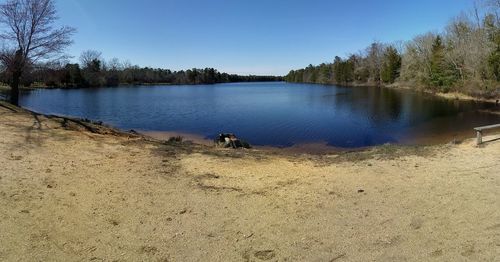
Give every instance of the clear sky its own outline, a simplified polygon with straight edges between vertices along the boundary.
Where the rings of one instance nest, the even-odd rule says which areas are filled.
[[[415,35],[429,31],[441,31],[451,18],[472,7],[473,0],[312,0],[56,0],[61,23],[75,27],[78,31],[74,38],[75,44],[68,50],[76,62],[82,50],[92,49],[101,51],[106,59],[115,57],[142,66],[158,67],[176,70],[182,69],[212,67],[224,72],[243,74],[263,74],[284,75],[291,69],[304,67],[310,64],[332,61],[335,55],[343,56],[367,47],[374,39],[383,42],[411,39]]]

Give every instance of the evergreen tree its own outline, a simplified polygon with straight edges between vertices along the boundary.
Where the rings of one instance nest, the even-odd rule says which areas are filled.
[[[431,85],[437,87],[449,87],[456,81],[458,77],[456,73],[446,61],[445,58],[445,47],[440,36],[437,36],[434,41],[431,52],[430,77]]]
[[[325,84],[329,82],[330,82],[331,76],[332,75],[331,68],[328,64],[323,63],[318,67],[320,68],[319,71],[320,78],[318,82],[321,83]]]
[[[72,86],[79,87],[83,86],[84,83],[82,74],[80,68],[78,64],[67,64],[64,69],[64,75],[62,81],[61,81],[63,85],[68,86]]]
[[[390,46],[386,48],[384,55],[384,62],[381,73],[381,78],[384,83],[394,83],[395,81],[399,76],[401,65],[401,57],[398,52],[393,46]]]
[[[335,83],[340,84],[343,82],[343,76],[342,63],[343,63],[342,59],[338,56],[336,56],[334,60],[333,67],[333,74],[335,82]]]

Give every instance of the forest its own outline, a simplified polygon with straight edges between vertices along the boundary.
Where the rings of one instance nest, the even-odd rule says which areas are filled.
[[[500,90],[500,1],[479,1],[470,12],[463,13],[452,19],[442,32],[428,32],[417,36],[408,42],[384,43],[375,41],[365,49],[344,57],[336,56],[332,62],[290,71],[285,80],[289,82],[332,84],[351,86],[363,85],[368,86],[384,86],[388,85],[418,89],[426,89],[438,92],[448,92],[453,91],[479,97],[499,97]]]
[[[99,51],[89,50],[83,52],[80,57],[80,63],[72,63],[59,61],[49,64],[33,64],[31,69],[25,71],[21,80],[21,85],[25,87],[93,87],[116,86],[125,84],[207,84],[238,82],[281,81],[284,79],[278,76],[271,76],[241,75],[222,73],[213,68],[197,69],[195,68],[187,70],[174,71],[167,69],[145,67],[141,67],[134,65],[127,61],[123,62],[116,58],[106,61]],[[8,70],[4,70],[0,75],[0,81],[7,84],[12,78],[11,74]]]

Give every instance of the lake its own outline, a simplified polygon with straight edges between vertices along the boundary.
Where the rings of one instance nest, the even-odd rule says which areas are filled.
[[[212,139],[220,132],[231,132],[254,145],[285,147],[303,144],[317,143],[340,148],[355,148],[390,143],[419,144],[451,141],[455,138],[474,137],[473,127],[477,126],[500,123],[500,115],[484,112],[497,106],[490,104],[447,100],[426,94],[394,89],[370,87],[341,87],[329,85],[303,84],[294,84],[282,82],[239,83],[208,85],[195,85],[133,86],[110,88],[66,89],[40,89],[23,91],[20,100],[21,106],[37,112],[86,118],[100,121],[123,130],[168,131],[197,135]]]

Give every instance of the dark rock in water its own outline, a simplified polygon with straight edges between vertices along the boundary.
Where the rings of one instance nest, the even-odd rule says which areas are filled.
[[[137,135],[140,134],[138,132],[132,129],[128,131],[130,132],[129,133]]]
[[[220,147],[237,149],[238,148],[251,148],[250,144],[247,142],[239,139],[233,134],[229,133],[225,134],[226,133],[220,133],[214,140],[216,146]]]

